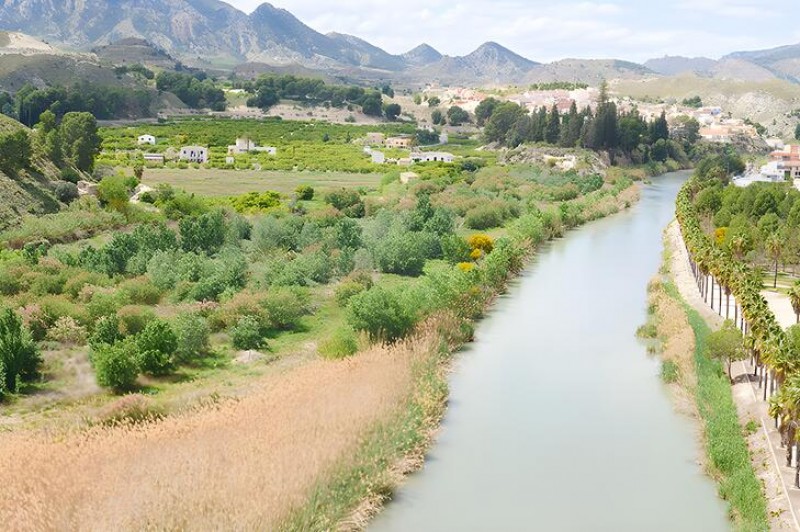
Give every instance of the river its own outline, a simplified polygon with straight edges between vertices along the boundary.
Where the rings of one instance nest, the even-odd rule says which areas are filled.
[[[688,174],[680,172],[653,179],[654,183],[643,188],[641,201],[628,211],[587,225],[542,248],[535,260],[477,329],[475,342],[458,355],[450,381],[450,403],[438,438],[428,455],[423,471],[412,475],[369,529],[374,532],[413,531],[713,531],[729,529],[725,504],[716,496],[716,488],[697,462],[702,453],[693,422],[677,413],[659,376],[660,364],[635,337],[636,328],[646,321],[647,302],[646,286],[661,264],[662,231],[673,217],[675,196]]]

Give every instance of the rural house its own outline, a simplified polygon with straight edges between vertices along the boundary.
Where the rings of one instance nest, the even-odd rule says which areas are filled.
[[[232,156],[243,154],[250,152],[265,152],[271,155],[276,155],[278,148],[269,146],[265,147],[260,147],[253,141],[246,137],[241,137],[236,139],[235,144],[228,146],[227,155]]]
[[[412,147],[413,141],[414,139],[412,135],[400,135],[398,136],[386,138],[384,143],[385,147],[390,148],[408,149]]]
[[[208,148],[197,146],[187,146],[181,148],[179,158],[183,161],[194,163],[206,163],[208,160]]]
[[[139,146],[140,145],[155,145],[156,143],[156,139],[153,135],[145,134],[140,136],[139,136],[137,141]]]

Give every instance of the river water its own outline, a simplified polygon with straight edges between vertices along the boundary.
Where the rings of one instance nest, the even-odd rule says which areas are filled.
[[[697,462],[702,453],[693,422],[675,412],[659,376],[659,363],[635,337],[635,331],[646,319],[646,285],[661,265],[662,231],[673,217],[675,195],[688,174],[676,173],[657,178],[643,189],[641,201],[629,211],[590,224],[543,248],[531,265],[477,329],[475,342],[458,356],[450,382],[450,404],[437,441],[428,454],[424,469],[411,477],[369,529],[374,532],[417,531],[712,531],[729,529],[724,503],[716,496],[716,488]]]

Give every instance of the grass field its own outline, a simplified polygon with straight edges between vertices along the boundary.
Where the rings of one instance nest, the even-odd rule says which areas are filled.
[[[213,197],[233,196],[255,191],[272,190],[287,194],[293,192],[298,185],[304,184],[319,189],[343,187],[362,187],[375,188],[379,185],[383,174],[370,174],[339,172],[306,172],[272,171],[219,170],[211,169],[147,169],[142,183],[153,187],[158,184],[165,183],[192,193]]]

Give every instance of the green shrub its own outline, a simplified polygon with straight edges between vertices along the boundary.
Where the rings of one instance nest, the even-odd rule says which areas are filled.
[[[164,413],[163,408],[155,404],[151,398],[140,394],[127,394],[107,406],[98,414],[97,419],[100,424],[108,426],[128,425],[132,424],[145,423],[158,420],[164,418]]]
[[[210,349],[210,329],[206,319],[195,313],[183,313],[178,315],[173,323],[173,327],[177,340],[177,344],[176,355],[177,359],[183,362],[187,362],[206,355]]]
[[[112,345],[124,337],[120,331],[120,327],[119,320],[115,313],[108,316],[104,316],[100,318],[95,322],[92,333],[89,339],[89,344],[93,349],[103,345]]]
[[[135,338],[137,348],[139,352],[139,364],[141,371],[154,375],[166,375],[174,368],[173,356],[177,349],[178,340],[176,335],[168,323],[161,320],[156,319],[148,322],[144,328]]]
[[[422,273],[427,254],[425,243],[420,237],[421,233],[414,233],[406,231],[394,230],[376,244],[373,253],[377,266],[382,272],[410,276],[417,276]]]
[[[121,333],[125,336],[130,336],[135,335],[143,331],[149,322],[155,320],[155,315],[151,308],[138,305],[130,305],[120,308],[117,314],[119,321],[119,328]]]
[[[95,370],[97,381],[101,386],[110,388],[117,392],[121,392],[131,389],[135,383],[139,373],[139,361],[136,344],[132,337],[112,344],[100,344],[92,347],[91,362]]]
[[[159,288],[146,277],[138,277],[127,281],[121,284],[119,288],[122,292],[132,304],[143,305],[154,305],[159,302],[161,295]]]
[[[239,319],[237,323],[229,332],[233,346],[237,349],[244,350],[259,349],[265,346],[264,332],[261,324],[257,317],[253,316],[244,316]]]
[[[306,185],[300,185],[295,189],[296,195],[298,200],[309,201],[313,199],[315,191],[312,186]]]
[[[41,362],[40,354],[28,331],[23,324],[22,318],[10,309],[2,309],[0,313],[0,396],[6,393],[14,393],[19,392],[19,383],[34,380],[38,375],[38,369]]]
[[[357,352],[358,348],[358,341],[356,335],[352,329],[344,327],[336,330],[330,338],[320,344],[318,350],[320,355],[329,359],[339,359],[351,356]]]
[[[502,210],[496,206],[492,205],[482,205],[470,210],[467,214],[465,220],[466,226],[472,229],[479,230],[489,229],[501,226],[505,220],[505,216]]]
[[[352,297],[366,290],[365,286],[360,283],[353,281],[345,281],[335,288],[335,298],[339,306],[345,307]]]
[[[54,188],[54,192],[58,200],[66,204],[70,204],[80,196],[76,185],[68,182],[58,182]]]
[[[403,296],[400,289],[390,290],[378,286],[352,297],[348,306],[348,321],[355,330],[366,332],[372,341],[383,341],[392,342],[404,336],[414,327],[417,318],[414,309]]]
[[[452,264],[456,264],[469,261],[471,250],[467,242],[461,237],[457,235],[445,235],[441,240],[441,245],[443,258]]]
[[[309,300],[309,296],[306,290],[295,288],[282,288],[278,287],[270,290],[260,298],[260,304],[269,327],[276,330],[290,330],[297,327],[302,316],[307,315],[310,311]]]

